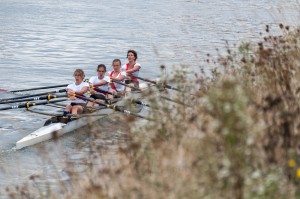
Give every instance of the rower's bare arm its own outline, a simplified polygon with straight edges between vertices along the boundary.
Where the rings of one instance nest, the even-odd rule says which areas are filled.
[[[120,75],[120,76],[116,78],[111,78],[114,80],[118,81],[122,81],[126,78],[125,77],[124,75]]]
[[[83,87],[80,91],[76,91],[75,94],[82,95],[88,91],[89,87],[87,86]]]
[[[101,81],[93,85],[94,86],[101,86],[107,84],[108,82],[104,80],[101,80]]]
[[[135,72],[140,70],[141,66],[137,65],[136,64],[133,68],[126,71],[127,74],[131,74]]]

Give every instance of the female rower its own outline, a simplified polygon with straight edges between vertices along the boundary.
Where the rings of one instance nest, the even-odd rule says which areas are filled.
[[[121,63],[120,59],[114,59],[112,63],[113,71],[111,71],[108,73],[111,80],[110,85],[109,91],[114,93],[115,94],[119,94],[119,93],[123,94],[124,90],[124,86],[113,81],[118,81],[122,83],[124,83],[125,75],[126,77],[126,72],[122,72],[121,69]],[[113,96],[109,96],[110,98]]]
[[[99,99],[106,100],[106,98],[107,92],[104,91],[108,91],[109,81],[110,83],[110,78],[107,76],[105,76],[106,72],[106,66],[103,64],[101,64],[97,66],[97,70],[98,74],[97,76],[92,76],[89,80],[89,84],[91,89],[92,88],[91,92],[92,94],[90,97],[94,99]],[[88,102],[87,106],[98,106],[98,103]]]
[[[86,94],[89,88],[89,84],[85,82],[83,82],[83,80],[85,76],[84,71],[81,69],[76,69],[73,74],[75,81],[74,83],[68,85],[66,89],[67,91],[68,96],[71,100],[71,104],[66,106],[65,110],[65,114],[68,113],[76,114],[81,113],[84,111],[86,104],[87,103],[83,100],[75,97],[74,94],[77,95],[82,95],[86,96]]]
[[[125,82],[128,83],[132,83],[133,85],[134,86],[138,88],[139,86],[139,82],[137,78],[140,70],[141,66],[140,64],[136,62],[137,58],[138,58],[137,53],[135,50],[129,50],[128,49],[127,54],[128,63],[122,66],[122,70],[125,71],[126,71],[127,76]],[[137,76],[135,77],[133,76]]]

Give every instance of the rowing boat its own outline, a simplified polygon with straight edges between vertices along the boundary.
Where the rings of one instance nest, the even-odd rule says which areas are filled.
[[[18,150],[28,146],[31,146],[39,143],[45,141],[61,136],[67,133],[68,133],[92,123],[104,117],[113,113],[114,113],[114,110],[110,109],[100,109],[90,114],[90,117],[83,117],[66,123],[57,121],[59,122],[50,123],[49,125],[43,126],[16,142],[16,149]],[[149,86],[149,85],[145,83],[143,83],[139,85],[141,90],[146,90]],[[123,103],[122,101],[115,103],[118,104]],[[129,94],[134,94],[134,91]]]
[[[16,150],[21,149],[28,146],[34,145],[41,142],[49,140],[53,138],[61,136],[67,133],[71,132],[84,126],[88,124],[88,123],[92,123],[104,117],[104,115],[108,115],[114,112],[110,109],[103,109],[96,112],[96,114],[100,116],[93,116],[91,113],[90,117],[86,117],[71,121],[67,123],[60,122],[54,123],[52,123],[46,126],[43,126],[16,142]],[[99,115],[103,113],[103,116]],[[107,112],[102,112],[105,111]]]

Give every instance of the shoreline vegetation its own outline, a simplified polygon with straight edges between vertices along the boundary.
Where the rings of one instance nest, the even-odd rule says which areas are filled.
[[[300,30],[279,24],[283,34],[273,37],[266,25],[266,34],[259,43],[244,42],[235,50],[227,49],[227,55],[220,55],[216,61],[208,55],[207,63],[216,62],[216,68],[212,70],[212,75],[209,79],[206,74],[196,73],[192,77],[182,70],[178,70],[171,76],[167,78],[177,87],[185,92],[166,91],[177,101],[185,104],[174,103],[162,100],[155,95],[150,94],[147,98],[150,105],[149,117],[155,118],[155,121],[147,121],[119,115],[117,119],[123,126],[120,130],[120,137],[117,149],[110,150],[99,142],[103,137],[100,126],[90,129],[90,134],[88,169],[83,173],[72,172],[72,166],[68,167],[70,179],[68,185],[60,184],[60,190],[42,190],[34,186],[37,182],[34,176],[30,178],[29,186],[7,188],[7,194],[12,198],[149,198],[202,198],[247,199],[260,198],[284,199],[299,198],[300,166],[299,158],[300,152],[300,115]],[[100,159],[105,160],[110,163],[99,163]]]

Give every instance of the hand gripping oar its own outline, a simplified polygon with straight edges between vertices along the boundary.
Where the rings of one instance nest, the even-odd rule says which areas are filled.
[[[61,84],[63,85],[58,85],[50,86],[40,87],[25,89],[15,90],[9,91],[7,92],[11,92],[13,93],[26,91],[39,90],[52,88],[65,87],[69,84]]]
[[[46,104],[60,102],[68,100],[65,98],[63,99],[57,99],[49,101],[48,100],[46,101],[39,101],[37,102],[29,101],[23,104],[15,105],[13,106],[0,108],[0,110],[5,110],[14,109],[25,108],[29,109],[27,108],[38,105],[44,105]]]
[[[133,113],[128,110],[126,110],[119,106],[107,104],[94,100],[90,98],[84,97],[86,96],[78,95],[74,94],[74,96],[80,99],[96,103],[98,104],[114,110],[118,112],[120,112],[130,115],[141,118],[149,120],[153,120],[153,119],[137,114]]]
[[[4,102],[14,100],[27,98],[32,97],[43,95],[57,93],[66,92],[66,90],[65,89],[61,89],[59,90],[46,92],[33,94],[29,95],[20,96],[11,98],[8,98],[0,99],[0,102]]]
[[[29,98],[21,99],[13,100],[5,101],[1,102],[0,100],[0,104],[6,104],[19,102],[30,101],[44,100],[48,100],[57,98],[62,97],[67,97],[67,94],[56,96],[58,95],[49,94],[47,95],[37,97]]]

